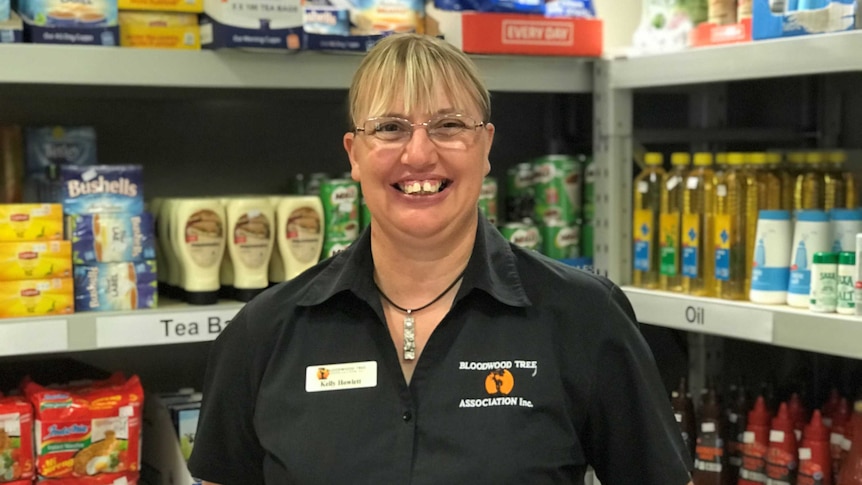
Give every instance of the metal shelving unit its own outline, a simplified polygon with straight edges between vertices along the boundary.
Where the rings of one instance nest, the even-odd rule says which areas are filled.
[[[0,44],[0,84],[35,84],[166,88],[279,89],[347,89],[362,57],[358,55],[320,52],[272,53],[233,51],[182,51],[51,45]],[[578,58],[507,56],[474,56],[491,90],[517,92],[586,93],[592,91],[592,61]]]

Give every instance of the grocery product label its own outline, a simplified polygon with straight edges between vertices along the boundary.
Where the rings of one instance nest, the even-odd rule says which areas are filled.
[[[488,220],[491,224],[496,225],[498,220],[498,210],[497,206],[498,188],[496,180],[490,177],[486,177],[483,182],[478,202],[479,210]]]
[[[73,283],[71,278],[56,278],[58,279],[6,281],[0,281],[0,318],[45,315],[71,314],[74,310],[74,302]]]
[[[855,283],[852,275],[845,275],[847,274],[839,276],[838,284],[837,307],[847,309],[855,309],[854,294]]]
[[[320,194],[324,209],[325,221],[325,237],[328,241],[341,240],[354,240],[358,237],[359,223],[359,185],[355,181],[340,179],[322,181],[320,188]]]
[[[534,210],[537,223],[546,223],[554,221],[561,221],[567,223],[574,223],[580,215],[582,191],[580,174],[577,163],[573,158],[564,156],[548,156],[536,160],[534,165],[535,201]]]
[[[551,226],[542,226],[541,232],[542,248],[542,252],[547,256],[556,259],[566,259],[579,257],[580,237],[580,228],[576,226],[553,225]]]
[[[699,274],[698,270],[700,221],[700,214],[684,214],[682,218],[683,219],[682,234],[682,275],[691,278],[697,278]]]
[[[63,225],[62,206],[58,204],[0,204],[0,240],[9,242],[59,240],[63,239]]]
[[[157,276],[154,259],[137,263],[129,262],[92,264],[75,266],[74,272],[75,284],[75,306],[77,311],[111,311],[156,308],[158,299]]]
[[[203,267],[209,267],[221,263],[220,257],[223,253],[222,249],[224,244],[224,225],[221,216],[212,210],[204,209],[194,213],[185,223],[185,241],[189,246],[189,251],[196,264]]]
[[[714,215],[715,229],[715,239],[714,243],[715,249],[715,278],[719,280],[726,281],[730,280],[730,272],[731,251],[730,244],[732,227],[731,227],[730,214]]]
[[[679,273],[679,262],[678,260],[680,248],[679,233],[680,235],[680,216],[676,213],[669,213],[660,215],[660,234],[659,238],[660,256],[660,274],[667,276],[677,276]]]
[[[539,250],[542,243],[542,239],[537,227],[532,225],[516,223],[511,223],[500,227],[501,234],[510,242],[522,248],[534,250]]]
[[[271,221],[261,211],[249,211],[239,217],[233,229],[233,236],[240,258],[245,265],[252,268],[258,268],[268,264],[271,243],[272,229]]]
[[[147,212],[138,215],[120,214],[94,214],[69,216],[67,220],[69,238],[72,243],[72,259],[75,264],[91,264],[103,262],[137,262],[155,258],[155,250],[154,221],[152,215]]]
[[[800,449],[800,455],[801,461],[797,478],[796,485],[823,485],[824,481],[825,473],[820,465],[812,461],[805,461],[811,458],[801,458],[803,449]]]
[[[766,465],[765,458],[767,451],[767,447],[761,443],[751,442],[743,445],[742,450],[742,465],[739,471],[739,478],[747,480],[757,483],[766,483]]]
[[[103,165],[85,166],[65,165],[60,168],[60,177],[63,187],[63,213],[70,214],[118,213],[137,214],[144,212],[142,167],[138,165]]]
[[[20,480],[30,483],[35,474],[32,438],[33,440],[33,414],[29,404],[17,396],[8,398],[0,398],[0,483],[5,482]]]
[[[796,483],[795,477],[797,465],[796,456],[788,451],[775,447],[770,447],[767,453],[766,460],[766,466],[767,484],[772,485],[790,485]]]
[[[286,232],[285,236],[289,242],[289,249],[298,262],[308,263],[317,259],[319,255],[317,251],[319,238],[321,237],[322,225],[318,211],[311,207],[302,207],[296,209],[289,215],[286,227]]]
[[[47,242],[18,242],[0,243],[0,279],[5,281],[18,280],[59,278],[71,277],[72,264],[71,253],[71,245],[69,241],[49,241]]]
[[[651,244],[653,237],[653,211],[646,209],[634,210],[633,234],[634,244],[634,269],[640,271],[650,271],[651,253]]]

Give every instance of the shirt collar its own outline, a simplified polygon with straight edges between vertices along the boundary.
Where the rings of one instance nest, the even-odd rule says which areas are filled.
[[[460,300],[474,289],[482,290],[502,303],[512,306],[523,307],[531,304],[524,289],[517,268],[515,256],[509,243],[488,220],[480,216],[473,250],[456,300]],[[298,298],[297,303],[303,306],[312,306],[321,304],[342,291],[351,291],[363,300],[370,302],[379,297],[373,279],[373,263],[370,240],[370,230],[365,230],[361,235],[348,249],[334,257],[333,261],[311,280],[305,290]]]

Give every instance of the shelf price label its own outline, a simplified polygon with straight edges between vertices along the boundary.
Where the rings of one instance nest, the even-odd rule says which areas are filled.
[[[773,340],[774,312],[769,309],[764,309],[753,304],[730,302],[700,298],[691,298],[669,293],[627,289],[626,293],[632,303],[638,320],[643,323],[688,331],[742,339],[771,344]]]
[[[238,308],[205,311],[183,311],[150,313],[135,315],[100,317],[96,318],[97,348],[127,347],[213,341],[238,313]]]
[[[37,353],[58,352],[68,350],[68,325],[66,319],[51,319],[49,320],[30,320],[18,322],[0,322],[0,356],[30,354]]]

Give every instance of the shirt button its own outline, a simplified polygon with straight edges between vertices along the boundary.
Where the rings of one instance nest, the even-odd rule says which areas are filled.
[[[412,413],[409,411],[405,411],[402,415],[402,420],[403,418],[404,422],[408,422],[411,421],[412,417]]]

